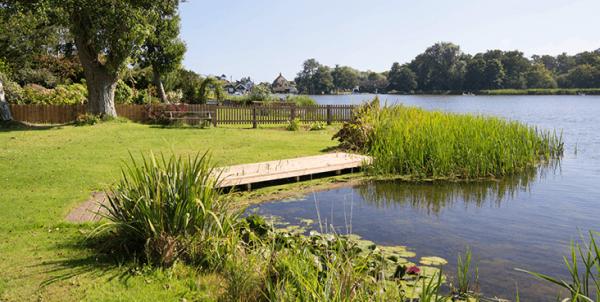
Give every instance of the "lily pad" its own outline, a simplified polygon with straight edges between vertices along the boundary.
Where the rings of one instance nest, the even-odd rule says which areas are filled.
[[[444,259],[440,257],[434,256],[430,256],[428,257],[422,257],[420,260],[420,264],[425,265],[431,265],[436,266],[445,265],[448,263],[447,260]]]

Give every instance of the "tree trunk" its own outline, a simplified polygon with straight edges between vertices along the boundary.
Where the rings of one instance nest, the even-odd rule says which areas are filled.
[[[84,70],[88,92],[88,112],[96,115],[113,117],[117,116],[114,100],[114,96],[118,78],[118,72],[111,72],[109,68],[99,60],[99,55],[94,51],[90,39],[82,32],[76,32],[74,35],[80,61]]]
[[[12,117],[9,104],[6,101],[2,82],[0,79],[0,121],[12,121]]]
[[[169,103],[169,101],[167,97],[165,92],[163,83],[162,82],[160,73],[158,71],[154,70],[153,73],[153,81],[158,91],[159,97],[163,103]]]
[[[95,115],[116,117],[117,115],[114,100],[115,91],[117,83],[117,77],[109,75],[101,68],[86,68],[85,70],[87,89],[88,87],[88,112]]]

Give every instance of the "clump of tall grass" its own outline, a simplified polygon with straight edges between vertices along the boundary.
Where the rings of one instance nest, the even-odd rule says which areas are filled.
[[[464,256],[460,254],[457,259],[456,282],[456,286],[454,286],[452,290],[454,294],[461,298],[467,298],[473,295],[477,292],[477,286],[479,275],[478,271],[478,267],[472,263],[472,253],[470,249],[467,249]]]
[[[561,288],[565,289],[571,296],[569,301],[576,302],[592,302],[600,300],[600,250],[595,237],[598,233],[590,231],[588,243],[577,244],[573,243],[570,249],[570,255],[564,257],[565,266],[569,273],[571,280],[564,280],[539,273],[520,269],[516,270],[528,273],[540,279],[554,284]]]
[[[112,233],[114,241],[119,242],[122,248],[131,253],[144,253],[148,262],[169,266],[177,259],[190,254],[194,246],[226,237],[234,229],[239,213],[233,210],[228,199],[224,198],[217,186],[219,178],[211,164],[209,154],[182,157],[172,155],[168,157],[151,155],[143,158],[138,162],[132,158],[132,163],[122,168],[122,178],[108,194],[108,204],[105,205],[108,222],[98,228],[97,232]]]
[[[464,179],[493,178],[518,173],[539,163],[561,156],[563,152],[562,137],[549,131],[543,131],[516,121],[508,121],[500,118],[477,115],[435,112],[397,105],[374,109],[373,105],[368,105],[369,110],[363,110],[365,116],[359,118],[364,121],[362,126],[346,127],[361,135],[359,139],[367,141],[362,144],[354,144],[375,158],[371,167],[371,172],[378,175],[397,175],[408,176],[418,179]],[[342,145],[351,145],[351,142],[342,141]]]

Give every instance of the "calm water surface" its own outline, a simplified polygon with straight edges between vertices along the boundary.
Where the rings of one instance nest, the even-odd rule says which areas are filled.
[[[279,216],[293,224],[304,218],[317,219],[317,211],[322,219],[344,233],[351,224],[351,232],[383,245],[407,245],[420,256],[438,255],[450,260],[447,272],[453,272],[457,254],[468,246],[472,249],[479,266],[481,290],[488,296],[497,296],[512,299],[518,286],[522,301],[555,301],[556,289],[514,269],[518,267],[555,275],[563,275],[562,256],[568,254],[570,241],[579,239],[579,234],[592,230],[600,231],[600,96],[498,96],[490,97],[456,96],[390,96],[382,95],[381,99],[391,103],[400,103],[432,110],[475,113],[498,116],[527,123],[541,128],[562,130],[566,146],[565,156],[558,166],[548,167],[493,183],[449,184],[412,184],[393,182],[381,182],[312,193],[296,201],[266,203],[252,209],[262,214]],[[345,96],[316,96],[317,102],[324,104],[356,104],[372,97],[365,95]]]

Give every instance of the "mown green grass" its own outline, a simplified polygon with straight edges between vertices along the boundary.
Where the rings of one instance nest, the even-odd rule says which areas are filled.
[[[148,270],[124,274],[128,266],[120,267],[112,260],[97,257],[93,250],[85,248],[80,243],[95,226],[90,224],[78,225],[64,222],[64,217],[70,210],[89,197],[91,191],[104,189],[118,180],[121,163],[128,160],[130,151],[136,157],[149,151],[191,155],[211,149],[214,160],[221,165],[236,164],[317,154],[335,145],[331,139],[333,126],[326,131],[307,131],[291,132],[280,129],[251,129],[239,128],[187,129],[165,128],[129,123],[110,122],[88,127],[63,127],[11,130],[0,130],[0,222],[0,301],[80,301],[179,301],[184,297],[187,301],[210,300],[214,293],[223,290],[218,276],[203,274],[190,267],[182,267],[175,271]]]
[[[516,121],[509,121],[494,117],[426,111],[418,108],[399,106],[392,106],[370,112],[373,130],[368,146],[367,152],[374,157],[372,172],[379,175],[406,175],[418,179],[463,179],[496,178],[521,172],[541,162],[560,156],[563,150],[562,139],[554,133],[543,131]]]

